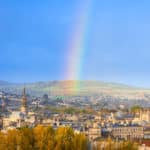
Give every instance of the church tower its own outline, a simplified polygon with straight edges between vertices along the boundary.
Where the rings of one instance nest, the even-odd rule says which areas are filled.
[[[21,107],[21,112],[25,114],[27,114],[27,101],[25,87],[23,90],[22,100],[21,104],[22,102]]]
[[[5,98],[3,94],[2,96],[2,112],[5,112],[6,108]]]

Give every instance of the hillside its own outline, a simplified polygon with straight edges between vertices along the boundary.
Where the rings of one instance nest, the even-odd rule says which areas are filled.
[[[0,80],[0,86],[3,86],[12,85],[12,83],[6,81]]]
[[[113,96],[116,97],[129,98],[134,99],[138,98],[142,98],[148,95],[149,97],[150,93],[150,90],[148,89],[137,88],[130,86],[122,84],[105,82],[101,81],[76,81],[78,82],[72,81],[56,81],[38,82],[34,83],[18,84],[9,83],[4,81],[2,82],[1,80],[0,85],[0,89],[2,90],[15,92],[20,93],[25,84],[25,88],[26,87],[28,93],[31,94],[40,96],[46,93],[50,95],[69,95],[73,96],[77,95],[82,96],[103,95]]]

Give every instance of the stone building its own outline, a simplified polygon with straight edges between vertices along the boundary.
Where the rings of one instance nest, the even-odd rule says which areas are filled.
[[[150,109],[146,108],[148,109],[142,109],[140,112],[140,116],[139,117],[140,121],[145,121],[149,123],[150,123]]]
[[[95,140],[96,138],[100,138],[101,136],[101,127],[96,123],[94,123],[92,127],[89,127],[88,132],[89,141],[90,140]]]
[[[112,129],[112,135],[114,138],[123,139],[127,139],[125,140],[130,139],[142,139],[144,136],[144,131],[142,126],[137,126],[133,125],[135,126],[114,126]]]

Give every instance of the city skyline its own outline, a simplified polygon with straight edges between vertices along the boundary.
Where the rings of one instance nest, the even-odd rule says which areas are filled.
[[[81,2],[80,0],[57,0],[52,2],[48,1],[42,2],[38,0],[34,2],[29,1],[23,2],[16,0],[13,2],[9,0],[1,3],[0,10],[0,44],[0,65],[1,71],[0,76],[0,80],[4,80],[12,82],[30,82],[54,80],[96,80],[121,83],[142,87],[150,87],[150,79],[149,81],[150,71],[149,66],[150,62],[149,58],[150,54],[149,50],[150,46],[149,42],[150,34],[149,19],[150,11],[148,7],[150,3],[148,0],[141,2],[140,0],[136,1],[127,1],[121,2],[118,0],[114,1],[108,0],[104,2],[97,0],[85,0]]]

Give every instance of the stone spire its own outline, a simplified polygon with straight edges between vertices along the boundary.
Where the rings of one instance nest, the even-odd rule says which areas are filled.
[[[4,112],[6,108],[5,98],[3,94],[2,96],[2,111]]]
[[[27,114],[27,104],[26,91],[24,87],[22,96],[22,100],[21,104],[22,102],[21,107],[21,112],[25,114]]]

